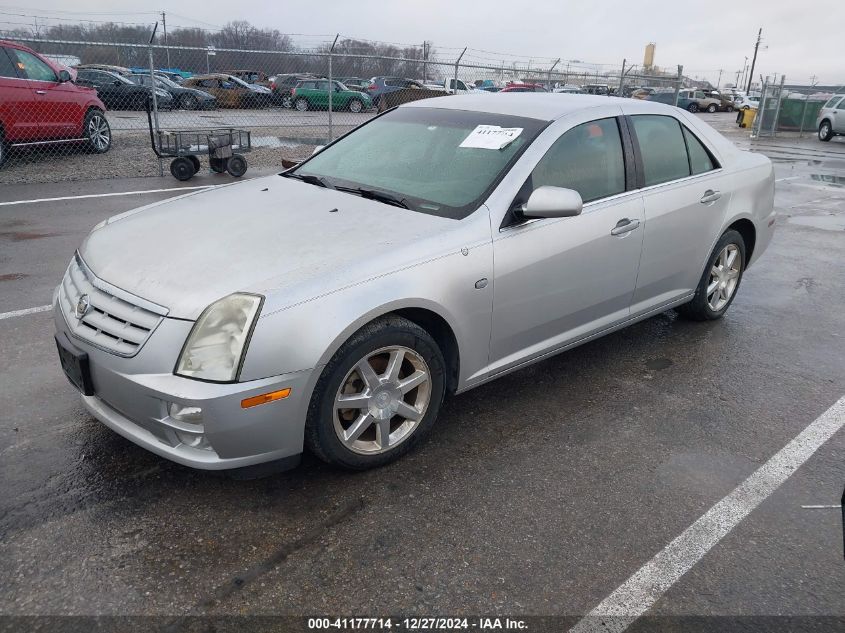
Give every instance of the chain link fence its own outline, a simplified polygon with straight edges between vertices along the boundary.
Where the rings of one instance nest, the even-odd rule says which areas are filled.
[[[751,138],[773,137],[783,132],[796,133],[800,137],[817,132],[819,114],[822,108],[831,97],[845,91],[844,86],[831,86],[788,84],[784,75],[767,77],[763,79],[759,103],[751,132]]]
[[[624,62],[619,66],[521,58],[515,62],[483,51],[422,47],[399,49],[386,56],[361,51],[354,40],[337,38],[314,48],[285,50],[134,43],[0,35],[0,131],[2,138],[0,182],[38,182],[160,175],[169,172],[186,179],[198,171],[241,173],[247,167],[280,168],[285,160],[296,161],[390,107],[416,99],[455,93],[541,90],[630,96],[634,88],[650,86],[663,93],[666,102],[675,103],[684,79],[681,72],[640,71]]]

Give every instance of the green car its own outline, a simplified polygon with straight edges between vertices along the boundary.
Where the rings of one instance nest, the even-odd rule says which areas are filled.
[[[291,92],[291,99],[293,107],[300,111],[306,111],[310,109],[321,110],[328,110],[329,102],[329,80],[307,80],[299,82]],[[364,93],[351,90],[339,81],[333,81],[332,110],[348,110],[356,113],[372,107],[372,102],[370,97]]]

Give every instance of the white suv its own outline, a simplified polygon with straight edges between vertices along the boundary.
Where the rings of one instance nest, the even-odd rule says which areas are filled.
[[[820,111],[817,120],[818,136],[821,141],[830,141],[835,135],[845,135],[845,95],[839,94],[834,96],[826,102]]]

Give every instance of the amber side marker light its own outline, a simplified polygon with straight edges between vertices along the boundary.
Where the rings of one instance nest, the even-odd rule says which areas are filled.
[[[290,388],[283,389],[247,398],[241,401],[241,407],[245,409],[286,398],[292,393]]]

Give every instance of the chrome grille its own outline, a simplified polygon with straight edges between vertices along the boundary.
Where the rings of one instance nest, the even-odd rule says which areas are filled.
[[[73,335],[104,350],[121,356],[130,357],[137,353],[167,313],[167,309],[113,287],[94,276],[77,252],[72,260],[63,279],[58,295],[61,309]],[[85,308],[84,297],[89,305]]]

